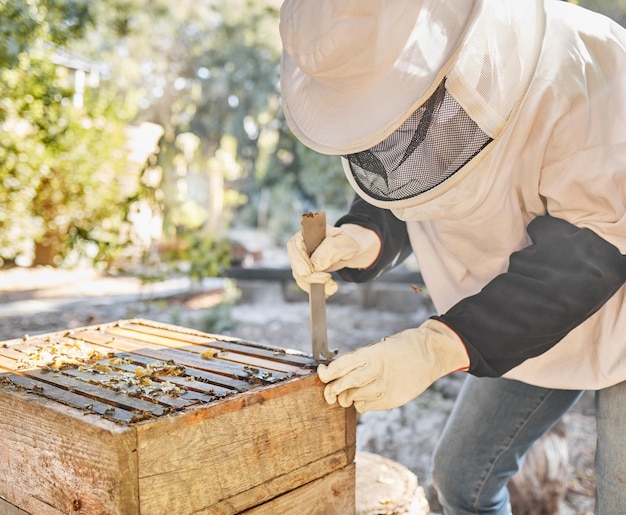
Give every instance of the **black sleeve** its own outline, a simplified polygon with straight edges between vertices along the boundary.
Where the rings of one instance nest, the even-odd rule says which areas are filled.
[[[470,373],[477,376],[500,376],[529,358],[542,354],[561,340],[567,333],[587,319],[605,304],[626,281],[626,258],[617,248],[588,229],[581,229],[563,220],[543,215],[533,220],[527,229],[533,244],[511,255],[508,271],[496,277],[477,294],[462,300],[442,316],[434,317],[451,327],[464,341],[470,357]]]
[[[404,261],[412,252],[405,222],[400,220],[389,210],[378,208],[367,203],[356,194],[352,203],[349,212],[338,220],[335,225],[339,226],[347,223],[357,224],[375,231],[381,239],[382,245],[381,252],[377,260],[368,269],[355,269],[345,268],[336,272],[342,280],[353,282],[365,282],[375,279],[388,270]]]

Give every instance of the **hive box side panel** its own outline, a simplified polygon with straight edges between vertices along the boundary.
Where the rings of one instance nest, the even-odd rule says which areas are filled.
[[[209,510],[200,512],[215,515],[237,514],[245,511],[251,506],[255,506],[265,503],[274,496],[287,492],[296,485],[308,484],[312,478],[321,478],[335,470],[345,462],[345,452],[342,451],[305,466],[290,473],[272,479],[262,484],[212,505]],[[355,485],[351,488],[354,492]]]
[[[323,386],[315,374],[272,387],[249,392],[236,398],[222,401],[208,408],[138,426],[138,450],[140,501],[142,514],[238,513],[348,465],[354,461],[354,417],[350,410],[328,405],[323,400]]]
[[[354,515],[356,511],[355,490],[355,464],[344,467],[263,504],[244,512],[245,515],[300,515],[304,513],[308,515]]]
[[[40,515],[77,513],[138,514],[136,435],[133,429],[123,429],[95,415],[84,415],[74,409],[18,391],[0,391],[0,497],[29,513]]]
[[[26,512],[15,506],[1,499],[0,500],[0,512],[4,515],[31,515]]]

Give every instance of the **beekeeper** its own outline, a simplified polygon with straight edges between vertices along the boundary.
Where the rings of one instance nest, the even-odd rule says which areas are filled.
[[[434,455],[434,480],[447,513],[510,513],[507,485],[529,447],[571,407],[583,390],[597,390],[597,514],[626,513],[626,287],[626,31],[608,18],[557,0],[354,0],[286,0],[281,8],[280,31],[283,44],[281,79],[285,113],[292,132],[307,146],[323,154],[341,156],[343,170],[356,195],[348,213],[327,229],[327,237],[309,259],[300,232],[289,240],[288,249],[295,280],[306,291],[311,283],[324,283],[327,296],[338,290],[329,272],[337,270],[344,280],[360,282],[375,278],[414,252],[438,315],[413,328],[341,356],[318,369],[327,402],[356,407],[359,412],[396,408],[417,396],[439,377],[460,370],[470,372]]]

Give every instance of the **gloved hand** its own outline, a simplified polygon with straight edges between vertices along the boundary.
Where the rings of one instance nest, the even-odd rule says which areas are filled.
[[[342,407],[348,407],[354,403],[356,410],[361,413],[368,411],[385,410],[401,406],[419,395],[435,381],[443,376],[456,371],[467,370],[469,366],[469,358],[463,342],[448,326],[436,320],[429,319],[417,328],[405,330],[395,335],[384,338],[379,342],[338,357],[328,365],[318,365],[318,374],[322,382],[327,383],[324,389],[324,396],[327,404],[334,404],[337,400]]]
[[[338,290],[338,285],[331,277],[330,272],[344,268],[366,268],[372,265],[377,258],[381,248],[381,242],[378,236],[374,231],[355,224],[345,224],[339,227],[326,226],[326,237],[309,258],[301,232],[296,233],[287,243],[287,249],[293,276],[299,287],[308,292],[312,283],[319,283],[324,284],[326,297],[333,295]]]

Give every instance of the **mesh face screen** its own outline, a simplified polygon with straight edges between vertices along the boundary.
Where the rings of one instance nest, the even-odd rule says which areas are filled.
[[[348,160],[353,177],[362,190],[370,196],[378,200],[401,200],[417,196],[440,184],[459,170],[486,146],[492,140],[476,124],[446,90],[444,80],[427,102],[421,106],[393,133],[380,143],[370,149],[356,153],[342,156]]]

